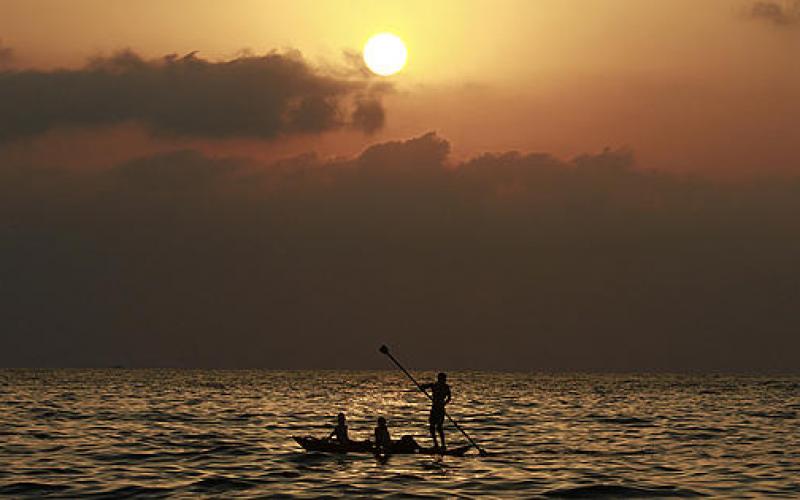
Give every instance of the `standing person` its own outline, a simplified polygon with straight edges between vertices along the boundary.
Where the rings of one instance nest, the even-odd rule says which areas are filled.
[[[444,432],[443,428],[445,416],[445,407],[452,399],[451,391],[449,385],[446,383],[447,377],[445,373],[439,373],[435,383],[424,384],[420,387],[424,390],[431,389],[432,393],[432,405],[429,418],[430,432],[435,448],[438,448],[436,433],[438,432],[441,439],[441,449],[446,451],[446,445]]]

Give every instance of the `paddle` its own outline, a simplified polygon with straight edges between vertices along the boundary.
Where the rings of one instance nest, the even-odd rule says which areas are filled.
[[[416,387],[432,401],[433,401],[432,396],[426,392],[417,381],[399,362],[389,351],[388,347],[386,345],[382,345],[379,349],[380,352],[388,357],[416,386]],[[479,452],[479,456],[486,456],[489,454],[477,444],[459,425],[445,410],[445,414],[449,420]]]

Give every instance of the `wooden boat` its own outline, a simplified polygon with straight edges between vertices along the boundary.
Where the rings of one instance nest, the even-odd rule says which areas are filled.
[[[302,447],[308,451],[343,454],[350,453],[375,453],[373,443],[369,441],[354,441],[347,444],[341,444],[333,441],[311,437],[301,437],[293,436],[293,439]],[[412,448],[402,444],[402,441],[397,441],[390,454],[420,454],[431,455],[464,456],[473,446],[469,445],[453,448],[449,448],[443,452],[440,448],[428,447],[416,447]]]

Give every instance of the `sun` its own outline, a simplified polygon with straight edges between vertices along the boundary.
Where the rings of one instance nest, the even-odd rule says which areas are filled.
[[[405,65],[407,60],[407,50],[405,45],[399,37],[390,33],[381,33],[373,36],[365,43],[363,54],[364,60],[368,68],[376,74],[383,76],[388,76],[396,73],[402,69]]]

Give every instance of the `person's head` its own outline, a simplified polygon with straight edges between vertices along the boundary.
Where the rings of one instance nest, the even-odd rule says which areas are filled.
[[[337,420],[338,424],[343,425],[346,423],[346,419],[345,414],[340,412],[337,416]]]
[[[378,426],[381,427],[386,427],[387,423],[386,419],[385,418],[381,416],[382,417],[378,417],[377,422]]]
[[[446,383],[447,377],[446,373],[442,372],[440,372],[439,374],[438,372],[437,381],[440,383]]]

